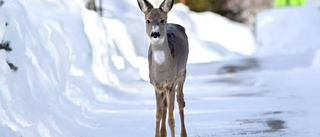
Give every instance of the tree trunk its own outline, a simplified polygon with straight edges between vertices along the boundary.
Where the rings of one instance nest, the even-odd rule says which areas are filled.
[[[97,11],[95,0],[89,0],[86,6],[89,10],[92,10]]]
[[[103,3],[102,5],[102,0],[100,0],[99,3],[99,8],[100,16],[103,16],[103,5],[102,7]]]

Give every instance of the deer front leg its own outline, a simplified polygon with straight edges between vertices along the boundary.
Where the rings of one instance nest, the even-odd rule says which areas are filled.
[[[173,86],[169,88],[168,88],[166,92],[166,95],[168,107],[168,122],[170,129],[171,133],[171,137],[175,137],[175,126],[174,113],[174,109],[175,93],[174,86]]]
[[[162,110],[162,114],[161,127],[161,131],[160,135],[161,137],[165,137],[167,136],[166,125],[167,108],[167,100],[163,94],[163,93],[161,94],[162,98],[162,108],[161,106]]]
[[[156,100],[156,124],[155,133],[155,137],[160,137],[160,122],[162,117],[162,113],[161,109],[162,111],[161,107],[162,107],[161,105],[162,101],[162,97],[160,93],[156,91],[155,90]]]

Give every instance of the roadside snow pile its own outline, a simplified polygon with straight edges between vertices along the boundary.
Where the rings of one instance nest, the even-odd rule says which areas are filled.
[[[319,6],[310,4],[302,7],[289,7],[269,10],[261,13],[257,16],[256,39],[259,47],[257,51],[254,55],[260,58],[262,58],[262,62],[268,62],[262,65],[267,68],[280,69],[287,69],[301,67],[309,67],[313,63],[313,59],[318,49],[319,51],[320,43],[319,39],[320,37],[320,13]]]
[[[258,42],[260,47],[254,55],[260,59],[260,65],[265,69],[268,76],[264,76],[266,83],[269,83],[271,87],[305,87],[317,89],[319,84],[316,82],[320,80],[320,72],[319,68],[320,64],[320,26],[319,28],[320,20],[320,14],[319,5],[310,5],[312,4],[301,7],[291,7],[269,10],[258,15],[256,33]]]
[[[301,7],[292,7],[269,10],[259,14],[257,18],[256,38],[258,43],[260,47],[256,54],[263,56],[272,55],[281,55],[308,54],[314,54],[316,50],[320,48],[320,41],[318,40],[320,37],[320,26],[319,28],[320,20],[320,14],[319,7],[315,5],[308,5]]]
[[[237,54],[246,56],[251,55],[255,52],[256,48],[256,44],[252,33],[250,29],[242,24],[231,21],[217,14],[209,12],[198,13],[192,12],[183,4],[176,4],[173,9],[171,14],[169,14],[169,22],[172,22],[180,24],[186,27],[187,32],[189,39],[190,51],[190,55],[189,62],[192,63],[206,62],[215,61],[219,61],[231,58]]]
[[[3,41],[9,41],[12,50],[9,54],[2,50],[0,52],[0,136],[6,137],[33,136],[43,137],[54,136],[74,136],[86,127],[82,123],[86,119],[84,115],[88,115],[109,105],[100,105],[104,102],[111,102],[114,98],[110,96],[117,90],[111,82],[107,85],[98,81],[93,72],[93,59],[100,58],[104,61],[107,61],[108,54],[100,55],[92,52],[94,47],[90,45],[91,42],[84,30],[85,25],[82,17],[92,11],[86,10],[82,1],[62,0],[51,1],[23,0],[7,0],[0,8],[1,25],[8,23],[8,27],[1,27],[0,33],[4,33]],[[19,69],[15,72],[11,71],[6,62],[6,59],[14,63]],[[100,77],[111,77],[116,75],[109,71]],[[110,62],[105,69],[108,70],[115,66]],[[101,52],[105,53],[113,51],[110,48]],[[108,39],[105,36],[102,40]],[[116,77],[111,80],[116,80]]]

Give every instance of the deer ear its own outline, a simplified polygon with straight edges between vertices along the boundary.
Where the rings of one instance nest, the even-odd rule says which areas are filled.
[[[174,1],[175,0],[164,0],[161,4],[159,8],[160,9],[164,11],[164,12],[168,12],[172,9]]]
[[[150,3],[148,0],[137,0],[139,7],[141,10],[141,11],[145,13],[151,10],[152,8],[153,10],[153,5],[151,4]]]

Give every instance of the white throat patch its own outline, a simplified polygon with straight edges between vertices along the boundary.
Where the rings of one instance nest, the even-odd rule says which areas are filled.
[[[160,38],[159,37],[155,38],[151,38],[151,43],[156,44],[162,44],[164,42],[164,38]]]
[[[165,60],[165,52],[161,50],[157,51],[155,51],[153,55],[154,59],[157,64],[163,64],[163,63]]]

